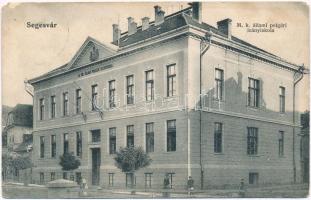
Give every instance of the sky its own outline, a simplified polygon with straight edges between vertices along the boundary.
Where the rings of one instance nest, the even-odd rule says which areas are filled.
[[[154,5],[160,5],[167,15],[177,11],[188,6],[186,2],[180,3],[176,2],[124,3],[109,3],[11,3],[2,8],[2,45],[1,49],[2,83],[2,105],[14,106],[18,103],[32,104],[32,97],[24,89],[24,80],[34,78],[60,66],[70,61],[88,36],[92,37],[103,43],[110,43],[112,39],[112,23],[119,23],[122,31],[127,31],[127,18],[131,15],[140,26],[142,18],[146,16],[154,19]],[[217,21],[227,18],[232,18],[232,34],[248,42],[285,59],[290,62],[309,67],[309,56],[310,52],[309,45],[309,10],[307,4],[292,2],[281,2],[275,3],[271,2],[241,3],[228,2],[224,3],[216,2],[203,2],[203,21],[215,27]],[[245,28],[237,28],[237,23],[247,24],[259,23],[286,24],[286,28],[277,29],[272,33],[255,33],[247,32]],[[303,111],[309,108],[309,80],[307,76],[298,86],[298,110]],[[27,22],[34,23],[48,23],[52,22],[57,24],[56,28],[50,29],[39,29],[27,28]]]

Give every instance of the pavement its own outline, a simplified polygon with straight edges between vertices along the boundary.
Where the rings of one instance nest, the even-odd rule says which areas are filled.
[[[304,198],[308,196],[309,192],[309,184],[296,184],[294,185],[282,185],[268,186],[257,188],[250,188],[246,189],[245,193],[245,197],[250,198]],[[2,197],[7,198],[13,198],[18,199],[22,198],[26,199],[49,198],[53,198],[50,196],[48,196],[48,191],[46,187],[40,185],[30,184],[29,186],[25,186],[21,183],[7,183],[2,185]],[[137,190],[135,194],[131,194],[131,190],[113,190],[93,188],[89,188],[87,191],[87,195],[82,197],[77,196],[77,198],[116,198],[120,199],[125,198],[135,199],[158,198],[163,198],[162,191],[149,191],[151,192],[141,191]],[[196,190],[191,198],[234,198],[239,197],[239,190],[219,189],[209,189],[207,190]],[[179,191],[175,190],[170,192],[170,198],[189,198],[187,191],[183,190]],[[66,198],[66,193],[64,193],[64,198]]]

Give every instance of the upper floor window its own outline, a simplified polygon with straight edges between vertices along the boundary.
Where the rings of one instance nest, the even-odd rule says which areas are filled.
[[[83,132],[80,131],[76,132],[76,153],[78,157],[81,157],[82,155],[82,133]]]
[[[134,102],[134,76],[132,75],[128,76],[126,78],[126,85],[127,83],[126,90],[127,104],[133,104]]]
[[[40,136],[40,158],[44,158],[45,150],[45,137],[44,136]]]
[[[127,147],[135,146],[134,145],[134,125],[128,125],[127,128]]]
[[[64,150],[64,154],[67,153],[69,153],[69,142],[68,133],[64,133],[63,138],[63,143],[64,141],[63,146]]]
[[[258,143],[258,128],[250,127],[248,127],[247,130],[248,130],[247,143],[247,154],[250,155],[257,155]]]
[[[219,69],[215,69],[215,98],[218,100],[223,100],[223,91],[224,79],[223,72],[224,74],[223,70]]]
[[[285,111],[285,88],[283,87],[279,87],[279,100],[280,112],[284,113]]]
[[[284,154],[284,131],[279,131],[278,145],[279,147],[279,156],[283,156]]]
[[[44,119],[44,98],[41,98],[39,101],[39,119],[42,120]]]
[[[77,89],[76,92],[76,112],[77,114],[81,113],[81,108],[82,98],[81,89]]]
[[[98,93],[97,89],[98,91],[98,87],[99,86],[95,85],[90,86],[92,87],[92,110],[95,110],[97,103],[97,99]]]
[[[152,152],[154,152],[154,123],[147,123],[146,126],[146,151],[147,153]]]
[[[148,70],[150,71],[146,71],[146,87],[145,85],[146,89],[146,101],[150,101],[154,99],[154,85],[153,70]]]
[[[221,123],[215,123],[214,136],[214,152],[217,153],[221,153],[222,151],[222,138],[223,128],[223,124]]]
[[[56,157],[56,135],[51,135],[51,157],[54,158]]]
[[[91,135],[92,143],[96,143],[101,141],[101,132],[98,128],[97,130],[91,130]]]
[[[56,104],[55,96],[51,96],[51,118],[55,118]]]
[[[110,82],[109,80],[109,106],[110,108],[114,108],[116,106],[115,103],[115,80],[111,80]]]
[[[109,153],[111,154],[115,154],[116,152],[116,129],[114,126],[113,128],[109,128]]]
[[[168,97],[175,96],[176,94],[176,65],[174,64],[167,66],[167,95]]]
[[[176,151],[176,120],[168,120],[167,123],[167,151]]]
[[[68,92],[64,92],[63,95],[63,115],[66,116],[68,115]]]
[[[249,78],[248,96],[248,106],[257,107],[259,107],[259,97],[260,93],[259,80],[253,79],[254,78]]]

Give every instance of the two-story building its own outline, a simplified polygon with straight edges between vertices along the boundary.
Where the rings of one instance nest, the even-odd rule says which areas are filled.
[[[103,44],[89,37],[70,61],[62,66],[29,81],[34,86],[34,163],[33,178],[42,184],[58,178],[67,177],[59,165],[59,156],[66,152],[72,152],[81,159],[81,165],[75,172],[76,178],[85,177],[90,185],[99,185],[105,188],[128,186],[131,175],[122,173],[114,164],[114,157],[119,148],[131,145],[143,147],[153,160],[151,165],[136,172],[136,188],[162,188],[164,175],[169,174],[171,188],[185,188],[189,176],[193,177],[196,188],[227,187],[238,185],[243,177],[246,184],[254,185],[271,183],[278,184],[289,183],[300,180],[298,137],[299,124],[298,117],[293,111],[294,87],[294,74],[300,74],[299,67],[242,40],[231,34],[231,20],[227,19],[217,22],[217,28],[202,22],[202,3],[193,3],[190,7],[167,16],[160,6],[154,6],[155,21],[150,22],[148,17],[143,18],[139,27],[132,17],[128,17],[128,32],[121,32],[118,25],[113,25],[113,44]]]

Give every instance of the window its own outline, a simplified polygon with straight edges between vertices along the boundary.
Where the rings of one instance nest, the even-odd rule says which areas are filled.
[[[99,129],[95,130],[91,130],[91,139],[92,143],[97,143],[101,141],[101,133]]]
[[[54,158],[56,157],[56,135],[51,135],[51,157]]]
[[[128,125],[127,128],[127,147],[135,146],[134,145],[134,125]]]
[[[111,154],[115,154],[116,152],[116,129],[115,127],[113,128],[109,128],[109,153]]]
[[[170,187],[172,190],[173,186],[173,179],[175,175],[175,173],[167,173],[167,174],[169,178],[170,183]]]
[[[280,103],[279,101],[280,107],[280,112],[284,113],[285,111],[285,89],[284,87],[280,87],[279,90],[279,99]]]
[[[258,129],[253,127],[248,127],[247,130],[248,128],[247,144],[247,154],[250,155],[257,155],[258,143]]]
[[[82,133],[83,132],[80,131],[76,132],[76,153],[78,157],[81,157],[82,155]]]
[[[82,177],[81,172],[77,172],[75,173],[76,179],[76,181],[78,185],[80,185],[82,180]]]
[[[53,181],[55,180],[55,172],[51,172],[50,175],[50,180]]]
[[[51,118],[55,118],[55,114],[56,106],[55,96],[51,96]]]
[[[147,123],[146,126],[146,151],[147,153],[152,152],[154,152],[154,123]]]
[[[40,158],[44,158],[45,150],[45,137],[44,136],[40,136]]]
[[[223,91],[224,81],[223,70],[219,69],[215,69],[215,98],[218,100],[223,100]]]
[[[284,131],[279,131],[278,145],[279,147],[279,156],[283,156],[284,154]]]
[[[126,93],[127,99],[127,104],[133,104],[134,102],[134,77],[135,76],[131,75],[126,77],[127,85]]]
[[[170,151],[176,151],[176,120],[168,120],[167,123],[167,149],[168,153]]]
[[[64,92],[66,93],[63,93],[63,116],[67,116],[68,114],[68,92]]]
[[[127,188],[131,188],[136,185],[136,180],[133,173],[126,173],[126,186]]]
[[[64,150],[64,154],[67,153],[69,153],[69,146],[68,133],[64,133],[63,137],[64,143],[63,142],[64,147],[63,145]]]
[[[96,108],[97,102],[98,91],[96,90],[98,90],[98,86],[97,85],[93,85],[91,86],[92,90],[92,110],[93,112]]]
[[[146,101],[149,101],[154,100],[154,85],[153,74],[153,70],[149,70],[151,71],[146,71]]]
[[[250,78],[249,79],[248,96],[248,106],[257,107],[259,107],[259,92],[260,94],[259,85],[259,80],[254,79]]]
[[[39,108],[40,106],[39,111],[39,119],[42,120],[44,119],[44,100],[42,97],[39,101]]]
[[[249,174],[249,184],[255,185],[258,184],[258,173],[252,173],[254,172],[250,173]]]
[[[81,112],[81,108],[82,98],[81,89],[77,89],[76,92],[76,114],[82,113]]]
[[[116,106],[115,103],[115,80],[111,80],[110,82],[109,80],[109,106],[110,108],[114,108]]]
[[[108,179],[109,183],[108,181],[109,186],[112,186],[110,187],[114,186],[114,173],[108,173],[108,175],[109,181]]]
[[[44,173],[42,172],[40,172],[40,184],[43,185],[44,183]]]
[[[67,180],[68,179],[68,175],[67,172],[63,172],[63,179]]]
[[[222,123],[215,123],[214,134],[214,152],[217,153],[221,153],[222,151],[222,137],[223,127]]]
[[[152,173],[145,173],[145,188],[152,188]]]
[[[176,94],[176,77],[175,64],[167,66],[167,95],[168,97],[175,96]]]

